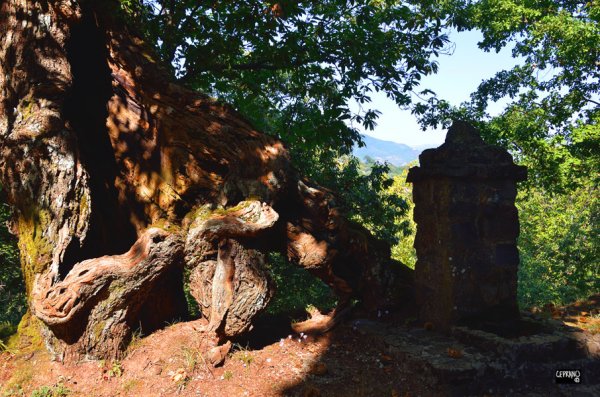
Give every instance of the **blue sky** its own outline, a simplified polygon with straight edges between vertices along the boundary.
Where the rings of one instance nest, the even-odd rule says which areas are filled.
[[[499,53],[482,51],[477,46],[477,42],[481,40],[481,33],[475,31],[450,34],[450,39],[456,46],[453,55],[442,55],[439,59],[439,70],[437,74],[423,79],[419,91],[426,88],[431,89],[437,93],[439,97],[448,100],[453,106],[469,99],[469,95],[474,91],[482,80],[492,76],[498,71],[512,67],[517,61],[511,57],[510,49],[504,49]],[[410,112],[399,109],[394,102],[386,98],[384,94],[378,93],[373,96],[372,106],[382,112],[374,131],[364,132],[376,138],[403,143],[413,147],[427,145],[433,147],[442,143],[445,137],[445,131],[437,130],[421,131],[414,116]],[[498,113],[501,109],[501,103],[489,108],[491,113]]]

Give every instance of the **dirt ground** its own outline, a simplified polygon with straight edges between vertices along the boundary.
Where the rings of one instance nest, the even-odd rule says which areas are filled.
[[[247,338],[236,343],[222,366],[215,369],[205,362],[202,346],[204,334],[199,330],[199,322],[177,323],[146,337],[136,337],[125,359],[119,362],[86,361],[73,365],[65,365],[51,360],[50,354],[43,350],[27,353],[5,352],[0,355],[0,389],[3,396],[30,396],[37,390],[37,397],[84,396],[88,397],[105,396],[287,396],[317,397],[322,396],[383,396],[396,397],[437,395],[435,388],[414,375],[406,365],[395,358],[382,341],[358,333],[351,319],[323,335],[306,335],[293,333],[286,319],[263,318]],[[585,329],[593,333],[600,333],[600,296],[561,309],[550,306],[538,310],[538,315],[558,318],[569,325]],[[374,320],[390,323],[407,321],[385,312]]]

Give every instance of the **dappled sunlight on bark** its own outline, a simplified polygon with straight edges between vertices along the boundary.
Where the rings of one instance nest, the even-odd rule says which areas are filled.
[[[14,226],[19,242],[32,313],[42,319],[41,337],[59,360],[121,357],[136,328],[155,329],[175,318],[186,318],[186,305],[182,295],[184,265],[191,275],[191,289],[216,341],[222,343],[249,330],[255,317],[266,307],[274,291],[264,264],[268,252],[288,253],[289,259],[324,280],[340,298],[340,311],[355,297],[371,310],[400,304],[411,293],[412,275],[402,264],[390,260],[388,245],[372,237],[367,230],[346,220],[339,210],[333,193],[302,178],[290,163],[289,154],[280,141],[256,130],[230,106],[173,83],[168,73],[159,65],[150,47],[125,26],[113,1],[84,3],[11,0],[2,4],[0,51],[3,75],[0,84],[2,96],[0,135],[2,142],[0,175],[11,205],[16,208]],[[137,263],[131,254],[158,229],[162,230],[160,240],[146,243],[149,255]]]

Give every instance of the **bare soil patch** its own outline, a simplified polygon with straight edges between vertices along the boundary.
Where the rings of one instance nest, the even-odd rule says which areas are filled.
[[[68,388],[70,396],[98,397],[103,396],[285,396],[389,396],[393,397],[438,395],[439,390],[419,376],[418,369],[412,368],[399,360],[381,339],[358,332],[355,318],[349,320],[323,335],[310,335],[293,333],[286,319],[265,317],[257,325],[255,330],[246,339],[237,341],[222,367],[213,368],[206,360],[205,337],[201,329],[202,321],[178,323],[145,337],[134,341],[126,358],[119,362],[105,362],[93,361],[65,364],[53,361],[45,350],[13,354],[6,352],[0,355],[0,388],[2,395],[28,396],[43,386]],[[540,312],[539,316],[555,317],[568,325],[597,332],[599,317],[598,296],[587,301],[560,308],[549,308]],[[371,321],[406,326],[406,318],[384,312]],[[556,390],[534,390],[528,390],[527,395],[562,395]]]

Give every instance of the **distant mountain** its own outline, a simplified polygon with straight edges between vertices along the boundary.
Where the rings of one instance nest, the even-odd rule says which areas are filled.
[[[420,152],[430,148],[436,148],[440,146],[441,144],[442,143],[436,144],[431,143],[429,144],[422,144],[414,147],[414,149],[418,150]]]
[[[386,161],[396,166],[402,166],[418,158],[419,154],[426,148],[422,146],[418,149],[413,148],[407,145],[390,141],[380,140],[363,134],[363,139],[366,145],[365,147],[359,148],[356,145],[353,150],[353,154],[360,159],[364,161],[366,156],[368,156],[375,160],[382,162]]]

